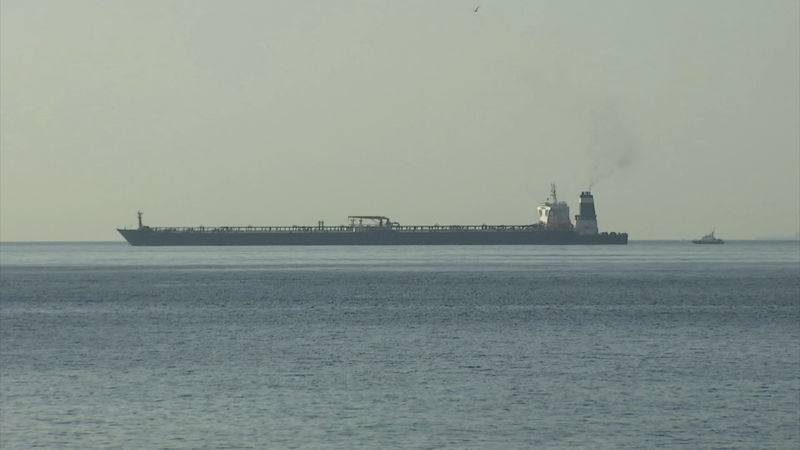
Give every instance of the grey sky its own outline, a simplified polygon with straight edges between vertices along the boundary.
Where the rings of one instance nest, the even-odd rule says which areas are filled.
[[[724,239],[795,235],[800,229],[800,8],[797,0],[739,1],[483,1],[477,14],[474,1],[26,1],[2,0],[0,14],[0,240],[121,240],[113,228],[134,223],[138,208],[151,225],[275,225],[344,223],[348,214],[381,214],[405,224],[531,223],[553,180],[576,213],[578,193],[593,184],[600,230],[630,232],[631,239],[694,238],[715,228]]]

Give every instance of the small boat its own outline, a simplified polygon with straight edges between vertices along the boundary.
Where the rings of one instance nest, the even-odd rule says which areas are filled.
[[[710,234],[706,235],[701,238],[697,240],[696,240],[691,241],[695,244],[723,244],[724,240],[717,238],[714,235],[714,234],[713,230]]]

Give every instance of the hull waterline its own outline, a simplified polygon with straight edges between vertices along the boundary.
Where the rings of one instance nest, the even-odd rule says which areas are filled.
[[[604,233],[592,235],[579,235],[572,231],[475,231],[465,232],[443,231],[432,232],[374,231],[334,232],[254,232],[178,231],[174,232],[162,231],[117,229],[132,246],[225,246],[248,245],[622,245],[627,244],[628,236],[624,233]]]

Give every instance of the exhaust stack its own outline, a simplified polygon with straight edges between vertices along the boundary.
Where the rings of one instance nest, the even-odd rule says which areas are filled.
[[[589,235],[598,234],[598,229],[594,203],[593,196],[590,191],[585,191],[580,193],[579,206],[579,214],[575,216],[576,222],[575,229],[576,233],[583,235]]]

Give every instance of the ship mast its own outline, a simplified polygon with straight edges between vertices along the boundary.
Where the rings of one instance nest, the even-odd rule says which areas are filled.
[[[143,212],[141,211],[137,211],[138,221],[138,227],[139,229],[143,228],[142,222],[142,218]]]

